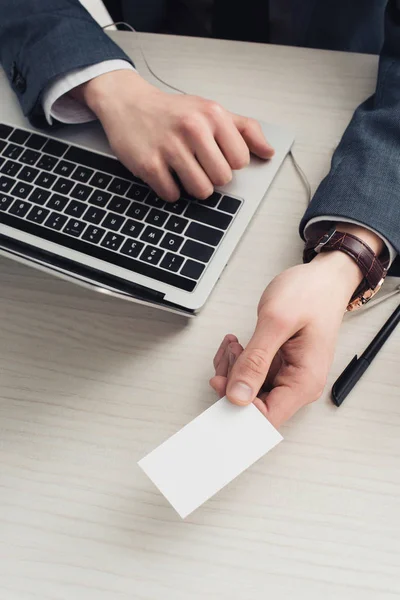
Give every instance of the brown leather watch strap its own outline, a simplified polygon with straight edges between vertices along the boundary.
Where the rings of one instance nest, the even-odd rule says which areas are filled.
[[[361,239],[349,233],[339,232],[334,227],[328,232],[315,238],[307,240],[303,256],[304,263],[310,262],[318,253],[338,250],[345,253],[353,259],[360,268],[364,278],[360,285],[352,296],[351,302],[359,298],[361,305],[367,302],[378,290],[382,284],[387,272],[390,261],[389,253],[386,247],[382,254],[379,258],[368,245]],[[348,309],[352,309],[350,304]]]

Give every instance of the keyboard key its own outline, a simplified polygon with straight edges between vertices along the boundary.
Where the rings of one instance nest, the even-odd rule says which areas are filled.
[[[87,200],[89,197],[91,193],[91,188],[85,185],[81,184],[76,184],[72,191],[71,190],[70,195],[74,198],[81,200]]]
[[[128,189],[130,185],[130,181],[125,181],[121,179],[115,178],[110,184],[108,187],[108,191],[115,194],[124,195],[125,193]]]
[[[109,232],[108,232],[101,243],[101,246],[107,248],[111,250],[117,251],[121,245],[124,239],[123,236]]]
[[[146,246],[141,255],[140,254],[140,259],[146,262],[154,264],[158,264],[164,253],[164,251],[158,248],[157,248],[150,246]]]
[[[214,248],[205,245],[191,240],[187,240],[184,245],[180,251],[180,253],[191,258],[194,258],[202,262],[208,262],[214,252]]]
[[[200,200],[199,202],[203,205],[211,208],[216,207],[218,203],[222,196],[219,192],[215,192],[205,200]]]
[[[4,156],[11,159],[16,159],[20,156],[23,151],[23,148],[14,144],[8,144],[4,151],[3,152],[3,156]]]
[[[30,132],[25,131],[17,129],[16,128],[9,138],[9,140],[17,144],[19,144],[23,145],[25,141],[29,138],[30,134]]]
[[[118,161],[116,159],[109,157],[90,151],[75,147],[70,147],[64,158],[73,162],[75,162],[97,170],[103,171],[108,174],[114,175],[118,177],[124,177],[130,181],[135,180],[134,176]]]
[[[46,173],[40,173],[35,183],[39,186],[44,187],[48,189],[52,186],[56,179],[56,176],[52,174]]]
[[[178,272],[181,266],[185,259],[181,256],[174,254],[168,252],[165,256],[160,264],[160,266],[172,272]]]
[[[238,210],[241,204],[241,201],[235,198],[230,197],[225,195],[218,206],[218,210],[221,210],[227,212],[231,214],[235,214]]]
[[[175,233],[179,234],[183,232],[189,222],[187,219],[180,217],[171,216],[168,220],[165,226],[166,229]]]
[[[77,166],[74,172],[71,176],[73,180],[85,183],[89,181],[94,172],[92,169],[85,167],[81,166]]]
[[[63,160],[61,160],[57,165],[55,169],[54,168],[54,173],[56,173],[65,177],[66,177],[70,176],[75,169],[76,165],[67,161]]]
[[[72,181],[63,177],[59,177],[54,185],[52,189],[56,192],[67,195],[70,191],[74,184]]]
[[[131,203],[128,199],[120,197],[121,196],[114,196],[107,206],[107,209],[114,212],[121,214],[123,214]]]
[[[16,162],[11,160],[7,160],[1,169],[1,173],[8,175],[12,177],[16,175],[20,170],[23,166]]]
[[[12,133],[13,129],[12,127],[7,125],[3,124],[0,123],[0,139],[4,139],[8,138],[11,133]]]
[[[213,246],[217,246],[222,238],[224,234],[221,230],[216,229],[205,226],[198,223],[193,222],[189,226],[185,234],[188,237],[205,243]]]
[[[134,184],[132,184],[125,196],[133,200],[139,201],[143,201],[149,193],[149,188],[140,185]]]
[[[216,227],[223,230],[227,229],[232,220],[232,216],[208,208],[197,203],[190,203],[185,213],[185,217],[202,223]]]
[[[35,165],[40,157],[41,156],[39,152],[35,151],[36,150],[26,149],[20,157],[19,160],[25,164],[30,165]]]
[[[145,230],[141,236],[140,239],[146,242],[155,243],[153,244],[158,244],[163,235],[163,230],[157,229],[153,227],[149,226],[147,226]]]
[[[145,200],[145,203],[151,206],[159,208],[163,208],[165,206],[166,202],[159,198],[155,193],[151,191],[148,195]]]
[[[109,175],[103,174],[105,173],[96,172],[92,177],[89,183],[91,185],[94,187],[99,187],[97,188],[105,189],[111,181],[112,177]]]
[[[86,210],[87,206],[85,203],[77,201],[78,200],[71,200],[68,205],[65,209],[65,214],[76,217],[76,218],[80,218]]]
[[[106,214],[106,211],[105,211],[100,208],[93,206],[88,206],[87,210],[83,216],[83,219],[97,225],[102,221]]]
[[[55,157],[62,157],[68,148],[68,145],[62,142],[50,139],[51,140],[48,140],[43,149],[43,152],[45,152]]]
[[[62,196],[58,194],[53,194],[50,199],[47,203],[46,205],[49,209],[54,210],[61,212],[62,212],[65,207],[69,201],[69,198]]]
[[[6,146],[7,144],[4,140],[0,140],[0,154]],[[2,161],[4,161],[4,158],[1,158]]]
[[[29,138],[25,143],[25,146],[32,149],[36,150],[40,150],[43,147],[47,140],[47,138],[43,136],[36,134],[32,134]]]
[[[167,249],[171,251],[177,252],[182,244],[184,240],[184,238],[170,233],[167,233],[164,237],[160,245],[162,247]]]
[[[9,196],[0,193],[0,211],[6,211],[12,203],[14,199]]]
[[[108,193],[103,191],[94,190],[88,201],[91,204],[101,207],[105,207],[107,203],[111,196],[112,195]]]
[[[19,200],[15,200],[13,204],[9,210],[9,213],[19,217],[24,217],[32,205],[28,202],[23,201]]]
[[[122,253],[126,255],[130,256],[134,258],[138,257],[144,246],[145,245],[141,242],[135,240],[130,239],[126,240],[120,251]]]
[[[74,236],[75,237],[79,237],[82,233],[86,226],[86,223],[83,222],[73,218],[71,218],[67,223],[64,228],[63,230],[64,232]]]
[[[145,219],[146,223],[147,223],[160,227],[162,227],[165,222],[168,218],[168,214],[162,211],[156,209],[152,209],[149,214]]]
[[[0,176],[0,192],[5,192],[5,193],[9,192],[15,183],[15,180],[5,176]]]
[[[31,167],[30,167],[25,166],[22,170],[19,175],[18,178],[26,182],[33,182],[38,174],[39,174],[39,170]]]
[[[113,252],[99,245],[93,244],[76,237],[64,234],[49,227],[23,220],[7,212],[3,212],[1,218],[3,224],[10,226],[18,230],[38,236],[46,240],[63,245],[63,246],[99,259],[113,265],[127,269],[134,273],[140,274],[164,283],[187,292],[192,292],[196,286],[196,281],[151,264],[147,262],[124,255],[119,252]],[[162,294],[155,292],[155,297],[162,298]],[[61,218],[65,215],[59,215]]]
[[[132,202],[127,212],[127,216],[132,217],[135,219],[142,220],[146,215],[150,209],[146,206],[145,205],[134,202]]]
[[[68,219],[68,217],[62,214],[52,212],[44,224],[45,225],[50,228],[55,230],[60,231]]]
[[[58,159],[52,156],[48,155],[43,155],[39,160],[37,164],[36,165],[37,167],[46,171],[51,171],[57,163]]]
[[[17,182],[11,193],[13,195],[17,197],[22,199],[26,199],[28,195],[29,195],[33,188],[31,185],[21,182]]]
[[[50,211],[42,207],[37,206],[33,206],[32,208],[27,215],[26,218],[31,221],[42,224],[48,215],[49,215]]]
[[[144,227],[144,224],[134,220],[130,219],[128,219],[121,231],[124,235],[135,238],[139,236]]]
[[[181,274],[192,279],[198,280],[205,268],[205,265],[195,261],[191,260],[187,260],[184,266],[181,271]]]
[[[45,203],[48,199],[50,195],[50,193],[48,190],[44,190],[39,188],[34,188],[28,199],[32,202],[39,205],[44,205]]]
[[[113,231],[118,231],[121,227],[124,222],[125,222],[125,218],[122,216],[112,213],[108,213],[102,222],[102,226]]]
[[[101,228],[90,225],[89,225],[82,236],[82,239],[90,242],[96,244],[98,244],[102,238],[105,232],[105,230]]]
[[[188,205],[187,201],[181,198],[177,201],[173,203],[167,202],[169,203],[165,203],[164,210],[177,214],[182,214],[185,209]]]

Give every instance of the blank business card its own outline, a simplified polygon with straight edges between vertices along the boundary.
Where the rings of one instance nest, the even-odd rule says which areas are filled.
[[[233,405],[226,398],[222,398],[141,460],[138,464],[171,504],[183,519],[279,443],[283,438],[278,432],[253,404],[244,407]]]

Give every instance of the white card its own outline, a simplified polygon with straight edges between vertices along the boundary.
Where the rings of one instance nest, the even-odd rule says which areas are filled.
[[[138,464],[158,488],[183,519],[187,516],[284,439],[253,404],[244,407],[233,405],[226,398],[222,398],[141,460]]]

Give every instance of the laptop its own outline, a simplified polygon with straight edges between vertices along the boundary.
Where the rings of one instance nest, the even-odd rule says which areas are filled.
[[[99,126],[88,125],[63,129],[49,135],[30,127],[22,117],[11,122],[2,118],[0,112],[0,254],[98,291],[143,304],[155,306],[186,315],[196,315],[204,305],[293,144],[293,135],[281,127],[270,124],[262,124],[265,135],[275,149],[274,157],[266,162],[253,157],[248,167],[235,173],[229,185],[219,188],[206,201],[198,201],[184,192],[175,204],[165,203],[142,181],[127,170],[111,153]]]

